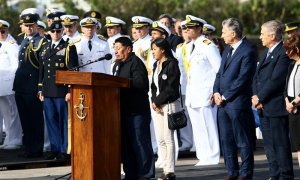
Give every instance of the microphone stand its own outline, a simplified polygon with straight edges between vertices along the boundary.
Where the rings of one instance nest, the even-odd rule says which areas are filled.
[[[74,67],[68,70],[71,71],[79,71],[80,68],[84,67],[93,63],[105,60],[107,59],[96,59],[98,60],[91,61],[85,64],[84,64]]]

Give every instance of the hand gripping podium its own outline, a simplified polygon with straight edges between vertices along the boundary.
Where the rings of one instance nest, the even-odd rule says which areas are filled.
[[[100,73],[67,71],[56,71],[56,83],[61,84],[66,84],[71,85],[71,100],[70,104],[71,124],[72,173],[72,180],[115,180],[120,179],[121,147],[121,134],[120,111],[120,88],[128,88],[130,84],[128,79],[122,78]]]

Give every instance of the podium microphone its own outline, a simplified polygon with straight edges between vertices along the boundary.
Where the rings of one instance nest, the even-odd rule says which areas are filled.
[[[97,59],[93,61],[91,61],[85,64],[77,66],[78,67],[74,67],[68,70],[72,71],[79,71],[79,69],[90,64],[100,61],[113,59],[112,58],[112,55],[110,54],[106,54],[105,56]]]
[[[96,62],[106,60],[111,60],[112,58],[112,54],[106,54],[105,56],[93,61],[94,62]]]

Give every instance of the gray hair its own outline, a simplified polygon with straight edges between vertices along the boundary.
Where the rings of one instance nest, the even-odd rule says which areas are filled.
[[[281,40],[283,38],[283,34],[284,30],[283,25],[281,22],[282,21],[276,20],[273,20],[266,22],[261,26],[263,27],[267,29],[267,30],[270,34],[274,34],[276,38],[276,39]]]
[[[242,24],[238,19],[234,18],[230,18],[223,20],[222,25],[223,27],[226,26],[232,31],[236,33],[237,37],[241,39],[243,36],[243,26]]]

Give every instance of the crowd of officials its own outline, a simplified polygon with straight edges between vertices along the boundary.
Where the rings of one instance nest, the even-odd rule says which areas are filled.
[[[219,164],[221,151],[224,157],[227,174],[224,180],[248,180],[253,178],[253,170],[255,165],[253,153],[255,142],[253,112],[258,113],[269,169],[269,180],[283,180],[294,179],[292,159],[292,152],[297,152],[300,167],[300,141],[298,127],[300,127],[300,69],[300,22],[284,24],[277,20],[272,20],[262,24],[260,38],[265,49],[259,58],[256,46],[244,36],[242,23],[237,18],[228,18],[222,22],[222,38],[225,43],[211,34],[217,29],[201,18],[188,14],[183,20],[175,20],[168,14],[159,15],[157,22],[142,16],[132,16],[131,37],[123,32],[127,23],[119,18],[107,16],[105,25],[107,38],[96,33],[102,28],[100,12],[90,11],[84,14],[81,20],[75,15],[52,9],[47,11],[47,25],[39,20],[44,15],[34,8],[22,10],[19,22],[21,33],[15,38],[9,34],[10,23],[0,19],[0,144],[3,138],[2,128],[4,123],[6,136],[0,148],[9,150],[23,147],[24,151],[20,156],[27,158],[43,157],[49,160],[53,159],[68,160],[70,151],[69,132],[68,103],[71,97],[68,85],[59,85],[55,83],[55,71],[75,69],[84,72],[99,72],[130,79],[130,88],[121,90],[121,109],[122,161],[126,180],[140,180],[154,178],[156,168],[163,168],[163,173],[158,179],[176,180],[175,168],[178,152],[186,150],[196,151],[198,162],[195,166]],[[169,130],[168,125],[168,114],[180,111],[184,107],[189,120],[187,126],[177,130]],[[96,61],[108,54],[112,54],[112,60]],[[238,164],[238,151],[242,162]],[[154,152],[158,157],[154,163]],[[287,33],[286,39],[282,36]]]

